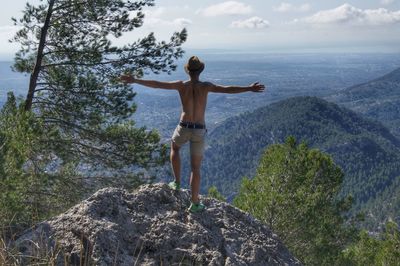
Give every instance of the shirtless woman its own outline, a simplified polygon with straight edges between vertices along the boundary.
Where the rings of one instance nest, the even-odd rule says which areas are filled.
[[[207,101],[208,92],[223,93],[264,92],[265,86],[257,82],[247,86],[222,86],[207,82],[200,81],[199,77],[205,66],[203,62],[196,56],[192,56],[184,67],[186,72],[191,78],[187,81],[162,82],[153,80],[147,80],[137,79],[129,75],[125,75],[121,76],[121,81],[128,83],[136,83],[147,87],[171,90],[178,90],[182,106],[182,112],[180,116],[180,121],[174,132],[172,137],[170,158],[175,180],[168,185],[175,190],[180,190],[181,176],[181,163],[179,151],[183,144],[190,141],[191,167],[190,185],[191,187],[191,204],[188,211],[195,212],[202,211],[205,207],[199,200],[200,180],[200,168],[205,144],[204,139],[206,131],[205,120],[205,112]]]

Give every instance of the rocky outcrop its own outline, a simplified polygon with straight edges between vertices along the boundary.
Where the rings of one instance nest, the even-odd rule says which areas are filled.
[[[17,239],[16,246],[21,254],[33,256],[40,253],[44,254],[58,265],[70,264],[75,265],[300,265],[272,232],[262,224],[249,215],[230,205],[213,199],[202,198],[208,209],[197,214],[187,212],[190,197],[188,190],[172,191],[166,184],[142,185],[138,190],[131,193],[123,189],[109,188],[102,189],[86,200],[53,219],[41,223]]]

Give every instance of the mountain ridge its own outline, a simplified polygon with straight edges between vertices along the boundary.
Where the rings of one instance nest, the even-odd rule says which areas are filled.
[[[396,137],[400,137],[400,67],[379,78],[363,83],[352,86],[332,95],[324,98],[328,100],[332,101],[340,105],[362,114],[372,119],[379,121],[389,128]]]
[[[399,139],[380,123],[361,116],[355,112],[315,97],[297,97],[284,100],[228,120],[210,134],[209,139],[209,146],[205,153],[204,166],[204,188],[215,185],[227,196],[231,198],[235,195],[231,192],[237,191],[240,180],[244,175],[250,177],[254,176],[258,161],[264,149],[273,143],[282,143],[287,137],[292,135],[299,141],[305,141],[313,148],[317,148],[330,154],[338,165],[344,170],[345,178],[341,195],[354,195],[356,209],[360,209],[364,204],[392,183],[395,178],[400,175],[400,145]]]

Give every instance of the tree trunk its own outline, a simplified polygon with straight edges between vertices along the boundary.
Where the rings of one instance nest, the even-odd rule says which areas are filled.
[[[31,109],[35,90],[41,67],[43,55],[43,51],[45,46],[46,38],[53,10],[53,8],[55,0],[50,0],[49,2],[49,6],[47,12],[45,22],[41,30],[41,34],[36,60],[35,66],[32,73],[31,73],[28,93],[26,98],[25,105],[25,110],[28,111]]]

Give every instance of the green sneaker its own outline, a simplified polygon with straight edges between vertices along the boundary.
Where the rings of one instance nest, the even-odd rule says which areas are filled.
[[[201,211],[205,209],[205,205],[203,203],[199,202],[200,203],[195,203],[191,202],[190,207],[189,206],[188,211],[193,212],[191,213],[196,213]]]
[[[180,190],[180,184],[175,181],[173,181],[169,183],[168,186],[173,190],[178,190],[176,191]]]

